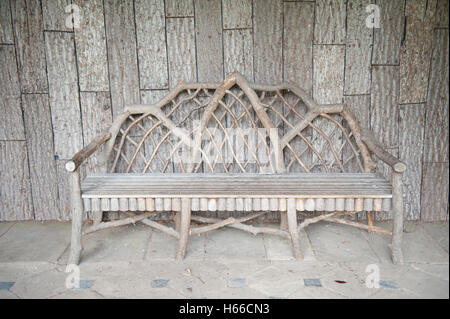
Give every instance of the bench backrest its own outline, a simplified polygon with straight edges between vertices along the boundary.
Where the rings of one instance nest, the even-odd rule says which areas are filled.
[[[122,173],[280,173],[289,172],[367,172],[374,166],[366,146],[359,138],[360,132],[359,122],[345,105],[318,105],[301,89],[289,83],[272,86],[250,84],[236,71],[220,84],[210,83],[178,84],[165,98],[153,105],[130,105],[115,120],[110,129],[111,137],[104,150],[103,158],[107,158],[106,171]]]

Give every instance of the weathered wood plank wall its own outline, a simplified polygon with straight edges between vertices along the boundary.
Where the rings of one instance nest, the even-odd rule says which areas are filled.
[[[371,127],[384,145],[409,165],[405,178],[405,217],[427,221],[448,220],[449,128],[448,120],[449,100],[448,68],[449,60],[448,0],[313,0],[309,1],[251,0],[0,0],[0,130],[0,166],[1,170],[0,220],[43,219],[70,219],[64,161],[104,128],[130,103],[152,103],[163,97],[178,81],[219,81],[235,70],[244,74],[249,80],[262,83],[295,82],[321,103],[347,103],[359,117],[363,125]],[[376,16],[379,10],[379,28],[368,28],[365,22],[376,22],[368,16]],[[390,213],[378,213],[377,219],[391,218]],[[390,172],[386,166],[378,164],[385,175]],[[93,170],[90,162],[85,171]]]

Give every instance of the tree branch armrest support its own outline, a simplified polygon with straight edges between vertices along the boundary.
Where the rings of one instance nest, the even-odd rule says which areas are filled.
[[[366,129],[362,129],[361,139],[367,146],[370,151],[376,155],[376,156],[387,164],[391,166],[394,171],[401,174],[405,172],[407,167],[405,163],[401,161],[385,150],[383,146],[376,140],[372,132]]]
[[[84,148],[75,154],[72,159],[65,163],[65,167],[68,172],[72,172],[76,171],[79,166],[91,155],[103,144],[111,138],[111,133],[105,133],[107,134],[99,135],[96,137]]]

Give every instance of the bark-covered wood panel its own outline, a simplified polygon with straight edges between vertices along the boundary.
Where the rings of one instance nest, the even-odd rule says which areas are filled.
[[[346,15],[346,0],[316,0],[315,21],[315,29],[314,34],[315,44],[344,44],[345,42],[346,31],[345,27]]]
[[[425,162],[423,166],[421,201],[421,220],[425,221],[448,220],[449,183],[448,184],[449,176],[449,163],[429,163]]]
[[[34,214],[32,198],[30,178],[27,151],[27,145],[25,141],[0,141],[0,178],[2,182],[0,185],[0,221],[25,220],[34,218]]]
[[[166,14],[167,17],[190,17],[194,15],[194,7],[193,0],[182,0],[184,1],[176,0],[165,0]]]
[[[222,0],[223,18],[223,28],[225,29],[252,28],[252,0]]]
[[[58,185],[55,157],[54,156],[54,148],[52,126],[49,99],[47,94],[24,94],[22,97],[23,103],[24,117],[30,172],[32,190],[32,194],[36,220],[48,220],[59,218]]]
[[[73,29],[71,26],[70,22],[75,22],[69,18],[71,14],[75,16],[78,15],[77,8],[71,7],[71,0],[46,0],[41,2],[42,4],[43,21],[43,25],[45,30],[65,31],[72,31]],[[85,18],[84,13],[79,17]],[[66,24],[66,20],[69,22]]]
[[[21,140],[25,139],[21,105],[19,79],[15,55],[14,45],[0,45],[0,65],[2,65],[2,70],[0,73],[0,112],[2,115],[0,119],[0,140]]]
[[[77,68],[76,69],[75,53],[74,34],[65,32],[45,32],[45,38],[47,59],[50,63],[48,65],[48,74],[50,105],[52,112],[52,120],[54,133],[55,155],[62,159],[69,159],[83,146],[82,138]]]
[[[223,34],[224,48],[224,71],[226,76],[235,71],[238,71],[248,79],[253,79],[253,35],[251,29],[244,29],[240,30],[224,30]]]
[[[2,0],[1,2],[0,0],[0,44],[12,44],[14,43],[11,17],[11,12],[10,1],[6,0]]]

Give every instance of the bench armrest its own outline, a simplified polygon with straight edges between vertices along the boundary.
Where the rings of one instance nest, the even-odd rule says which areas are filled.
[[[93,140],[84,148],[75,154],[72,158],[72,159],[67,162],[66,161],[65,167],[68,172],[73,172],[92,154],[97,150],[100,146],[111,138],[111,134],[109,133],[105,133],[107,134],[99,135]]]
[[[372,132],[366,129],[361,129],[361,139],[367,146],[370,151],[376,155],[376,156],[387,164],[391,166],[393,170],[397,173],[402,173],[406,171],[406,164],[395,157],[384,149],[382,145],[376,140]]]

